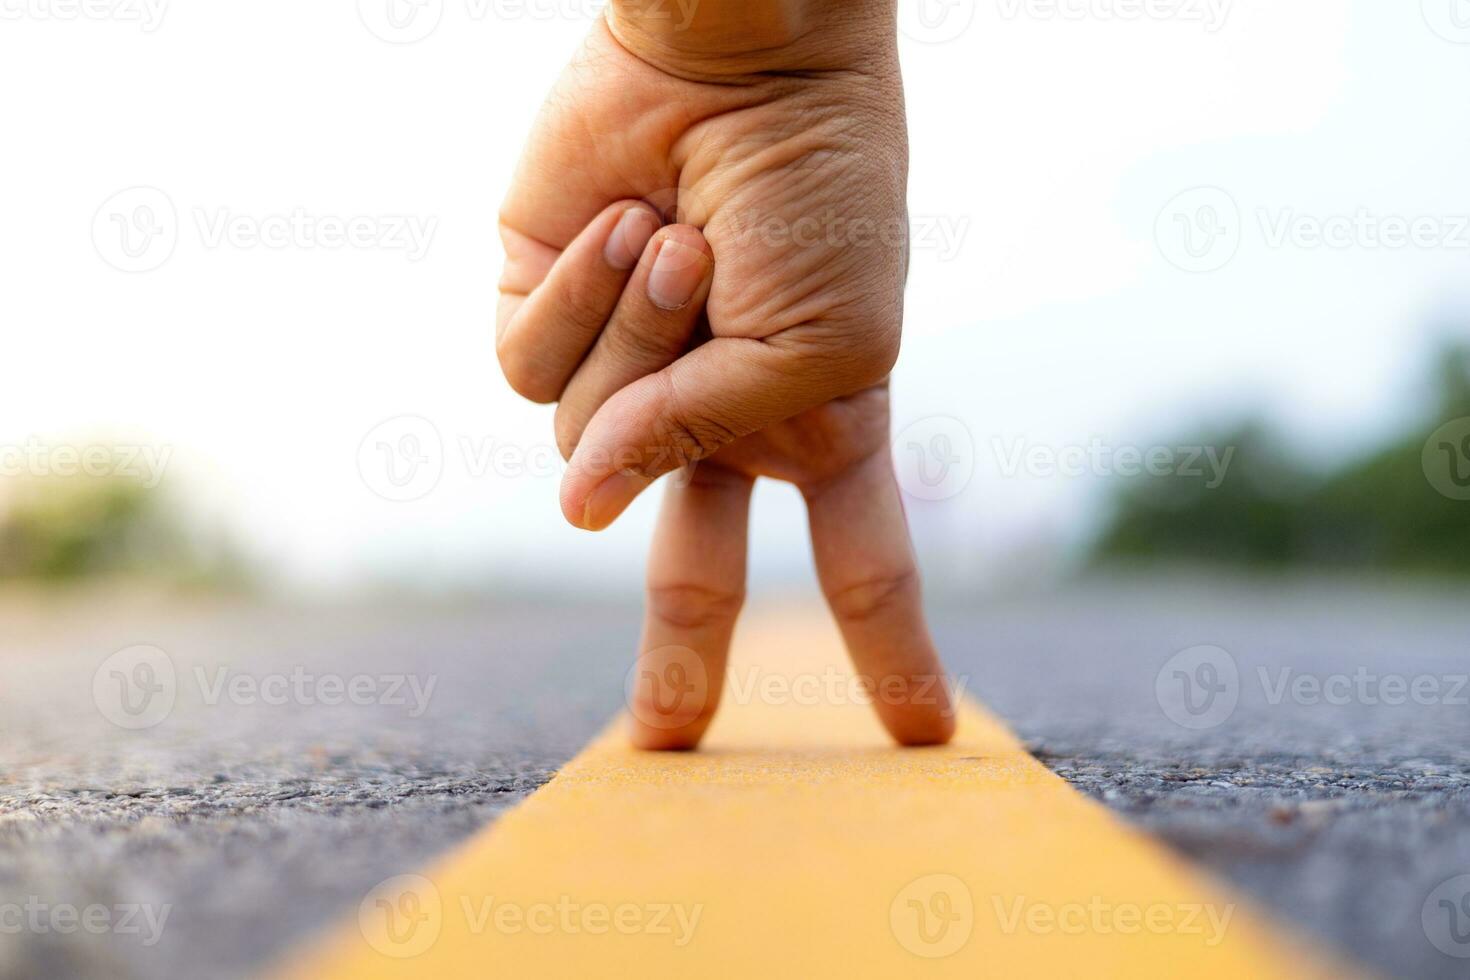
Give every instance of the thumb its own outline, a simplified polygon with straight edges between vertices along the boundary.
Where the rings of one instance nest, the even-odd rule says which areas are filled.
[[[881,380],[892,366],[892,355],[877,356],[855,344],[829,352],[830,345],[798,328],[763,340],[728,337],[712,339],[659,372],[628,385],[603,404],[588,425],[571,460],[561,488],[561,506],[568,522],[588,530],[600,530],[611,524],[642,491],[661,475],[706,458],[731,442],[825,402]]]

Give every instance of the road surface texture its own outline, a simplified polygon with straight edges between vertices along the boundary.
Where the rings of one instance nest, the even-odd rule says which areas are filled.
[[[633,606],[368,604],[331,607],[212,601],[12,599],[0,606],[0,977],[230,978],[253,974],[356,905],[382,879],[416,870],[543,784],[618,709],[639,613]],[[1448,929],[1467,888],[1440,884],[1470,871],[1470,608],[1452,587],[1110,579],[1039,595],[933,603],[937,639],[959,680],[1012,724],[1042,761],[1078,787],[1252,896],[1287,926],[1310,934],[1390,976],[1460,977],[1468,963],[1438,949],[1470,953]],[[158,686],[162,673],[137,673],[140,664],[169,670],[172,689],[139,715],[120,714],[118,675]]]

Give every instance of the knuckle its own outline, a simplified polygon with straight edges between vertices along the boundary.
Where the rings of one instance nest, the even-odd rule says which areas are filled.
[[[678,629],[691,630],[713,627],[723,627],[733,623],[743,606],[745,597],[742,590],[718,588],[694,583],[650,584],[647,590],[647,603],[650,614],[664,624]]]
[[[898,358],[901,339],[901,326],[884,318],[864,317],[849,317],[815,326],[787,330],[767,339],[767,343],[782,350],[793,369],[838,393],[848,393],[878,384],[889,376]]]
[[[668,450],[667,461],[675,466],[686,465],[707,458],[735,439],[737,435],[725,425],[713,419],[692,417],[675,416],[661,420],[657,437],[658,444]]]
[[[911,598],[919,583],[917,570],[911,567],[901,571],[871,576],[827,592],[826,598],[834,614],[840,619],[851,622],[861,622]]]
[[[742,435],[726,424],[701,412],[693,413],[683,408],[678,392],[671,379],[665,379],[665,403],[668,409],[655,423],[652,435],[661,449],[661,463],[664,469],[672,469],[705,459]],[[651,477],[660,474],[648,473]]]
[[[666,325],[654,321],[648,325],[648,329],[640,329],[632,324],[615,322],[608,327],[603,339],[609,348],[609,354],[620,363],[631,365],[643,371],[659,370],[675,359],[680,349],[682,337],[675,338]]]
[[[617,296],[609,298],[600,283],[594,283],[583,277],[570,277],[561,286],[562,291],[560,301],[556,303],[556,318],[559,322],[557,330],[570,330],[581,336],[594,336],[602,330],[612,311]]]

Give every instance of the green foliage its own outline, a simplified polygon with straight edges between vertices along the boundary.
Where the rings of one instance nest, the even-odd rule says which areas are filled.
[[[129,476],[8,476],[0,484],[0,579],[55,584],[102,578],[141,578],[177,584],[214,586],[243,584],[245,576],[242,564],[225,542],[202,537],[189,527],[168,490]]]
[[[1184,440],[1190,443],[1236,448],[1232,464],[1223,482],[1215,489],[1179,476],[1146,477],[1126,483],[1112,499],[1112,516],[1093,551],[1094,562],[1171,560],[1276,567],[1315,565],[1338,568],[1470,573],[1470,501],[1455,500],[1438,492],[1426,476],[1422,457],[1427,439],[1443,422],[1470,416],[1470,347],[1452,346],[1439,353],[1433,373],[1426,422],[1380,450],[1324,473],[1297,461],[1282,437],[1259,419],[1227,431]]]

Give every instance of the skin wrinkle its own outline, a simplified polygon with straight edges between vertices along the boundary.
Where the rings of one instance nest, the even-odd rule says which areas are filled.
[[[823,140],[851,146],[860,124],[823,100],[801,114],[820,120],[821,126],[773,142],[767,150],[744,162],[745,172],[764,170],[767,181],[789,170],[804,171],[800,187],[822,184],[824,167],[841,168],[836,156],[842,149],[820,146]],[[755,137],[763,112],[771,100],[781,98],[791,86],[782,83],[751,104],[704,117],[673,141],[668,159],[670,179],[659,182],[678,187],[699,202],[711,197],[702,190],[713,181],[738,185],[745,173],[724,173],[718,158],[703,165],[696,155],[685,149],[691,142],[698,142],[711,121],[721,122],[753,113],[756,118],[746,126],[747,138],[769,143],[769,138]],[[801,308],[806,299],[817,295],[843,273],[843,255],[829,254],[804,260],[813,264],[802,278],[808,281],[792,295],[770,297],[747,319],[767,324],[738,333],[769,335],[814,319]],[[711,237],[717,249],[721,246],[717,209],[678,215],[698,227],[714,226]],[[581,128],[578,134],[560,133],[565,142],[575,144],[578,139],[594,139],[610,130],[593,129],[589,114],[571,114]],[[729,277],[717,274],[712,307],[721,308],[722,282]],[[620,182],[630,186],[626,196],[640,196],[638,184],[645,182],[624,175]],[[860,185],[862,212],[873,210],[866,205],[875,193],[864,183]],[[578,60],[578,74],[589,64],[600,64],[606,57],[588,57]],[[538,242],[534,235],[512,223],[508,227]],[[855,260],[859,269],[872,264],[863,258]],[[689,176],[689,169],[703,171],[693,182]],[[721,157],[737,151],[738,144],[727,147]],[[787,315],[776,316],[784,298]],[[790,191],[777,204],[781,207],[791,195]],[[556,242],[541,242],[556,248]],[[688,151],[689,160],[679,159]]]
[[[717,275],[709,304],[712,322],[720,325],[716,332],[722,336],[748,336],[758,334],[768,339],[787,332],[833,320],[850,309],[857,321],[893,313],[875,304],[872,294],[884,288],[881,281],[890,277],[872,275],[881,268],[879,248],[872,248],[873,255],[854,258],[848,249],[811,248],[799,249],[787,248],[784,265],[788,270],[797,268],[796,276],[788,271],[778,287],[753,304],[742,294],[739,271],[717,265]],[[838,284],[859,276],[869,281],[857,296],[833,290]],[[724,243],[724,230],[718,219],[707,229],[713,246],[719,250]],[[726,311],[733,302],[746,306],[738,318]],[[727,303],[726,289],[735,290],[735,299]],[[899,284],[896,278],[887,285],[894,288]],[[880,324],[869,324],[875,330]]]
[[[894,55],[880,42],[896,30],[896,6],[892,0],[846,0],[838,4],[806,2],[756,6],[749,0],[701,0],[705,14],[714,14],[697,29],[670,32],[668,21],[640,17],[640,4],[631,0],[611,0],[603,18],[611,35],[632,55],[684,80],[740,84],[764,77],[795,77],[852,72],[871,57],[886,64]],[[704,51],[692,49],[712,36],[719,40]],[[727,17],[718,20],[723,4]]]
[[[556,415],[558,445],[574,448],[559,500],[570,523],[588,529],[607,528],[651,481],[687,457],[704,457],[693,484],[670,483],[650,556],[650,583],[694,582],[733,596],[743,588],[746,513],[753,479],[767,476],[792,482],[808,494],[813,550],[824,593],[842,603],[914,568],[897,485],[887,459],[889,412],[887,377],[899,351],[907,252],[905,207],[907,146],[897,54],[896,0],[700,0],[699,26],[679,37],[626,31],[630,0],[615,0],[539,117],[502,212],[508,254],[518,260],[515,285],[536,285],[515,329],[561,363],[547,368],[572,379]],[[668,336],[697,338],[686,354],[672,349],[661,366],[656,350],[610,334],[607,321],[585,345],[569,318],[591,329],[597,314],[562,309],[577,294],[576,277],[606,284],[608,271],[597,249],[607,230],[593,216],[638,199],[695,228],[715,260],[697,301]],[[859,669],[916,676],[942,673],[914,589],[903,589],[842,630]],[[661,622],[653,595],[641,650],[675,645],[699,651],[718,675],[732,622]],[[953,727],[939,707],[913,704],[877,708],[890,733],[908,745],[945,741]],[[730,38],[718,28],[737,24],[743,38],[759,37],[748,16],[763,10],[793,15],[794,35],[745,46],[733,59],[708,57]],[[654,748],[691,748],[703,732],[699,723],[681,731],[634,731],[635,743]],[[648,302],[646,276],[624,281],[622,296],[630,313]],[[536,266],[585,231],[591,233],[546,270]],[[623,318],[614,332],[643,322]],[[608,296],[605,317],[622,303]]]
[[[745,434],[724,424],[705,422],[715,430],[713,440],[707,442],[696,429],[690,420],[695,417],[684,408],[673,373],[665,372],[660,375],[664,383],[665,403],[669,409],[665,415],[666,422],[676,430],[668,434],[667,443],[676,447],[682,463],[693,463],[705,459],[722,446]],[[652,467],[640,466],[635,470],[639,475],[653,477],[679,467],[670,461],[656,461]]]
[[[761,114],[758,109],[748,115],[754,118],[716,146],[704,140],[688,163],[699,168],[702,175],[694,190],[700,201],[714,196],[725,202],[711,214],[707,230],[717,251],[741,234],[761,234],[763,216],[789,210],[789,201],[826,185],[828,170],[843,171],[844,161],[856,159],[860,168],[872,166],[868,156],[857,152],[859,125],[851,115],[821,104],[812,112],[822,124],[791,135],[767,136],[759,133]],[[771,335],[821,317],[820,310],[804,311],[800,306],[850,271],[849,267],[872,268],[881,256],[853,254],[882,252],[882,243],[870,241],[864,248],[842,246],[803,248],[793,243],[771,247],[809,266],[780,292],[769,295],[742,318],[748,325],[741,328],[726,313],[725,284],[739,277],[721,269],[709,304],[721,335]],[[781,195],[757,207],[744,206],[751,193],[752,174],[758,175],[759,186],[785,180]],[[872,205],[877,192],[865,182],[858,182],[857,217],[865,218],[882,210]],[[816,214],[854,210],[851,199],[841,208],[838,202],[816,205]],[[710,185],[744,188],[743,192],[727,194],[705,192]],[[732,210],[741,226],[731,230],[723,214]],[[702,135],[700,131],[691,131],[675,151]],[[890,172],[900,178],[906,168],[896,163]],[[766,145],[752,154],[748,142]],[[906,257],[898,262],[900,286]],[[724,159],[733,156],[739,163],[725,166]],[[794,172],[799,178],[794,184],[789,181]],[[884,226],[875,219],[879,233]]]

